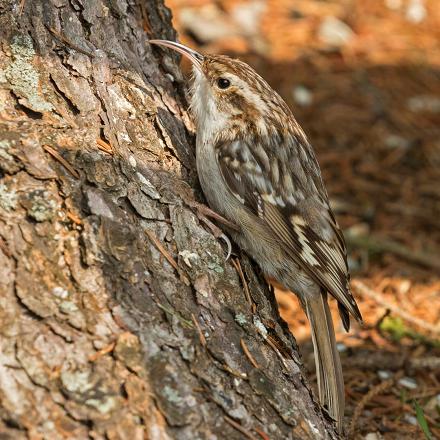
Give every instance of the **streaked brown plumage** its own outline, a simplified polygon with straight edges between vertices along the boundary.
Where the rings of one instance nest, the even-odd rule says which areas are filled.
[[[220,55],[202,55],[177,43],[154,39],[152,43],[172,48],[182,53],[192,61],[194,68],[194,78],[191,105],[197,128],[197,168],[201,186],[210,205],[213,209],[238,226],[238,230],[229,231],[232,237],[260,266],[266,274],[297,294],[310,321],[315,354],[320,400],[327,408],[341,431],[344,409],[344,387],[339,355],[336,348],[333,324],[327,301],[328,292],[338,301],[340,315],[345,328],[349,329],[351,315],[361,322],[361,315],[349,287],[349,277],[344,239],[330,207],[327,194],[313,150],[300,126],[283,100],[253,69],[243,62]]]

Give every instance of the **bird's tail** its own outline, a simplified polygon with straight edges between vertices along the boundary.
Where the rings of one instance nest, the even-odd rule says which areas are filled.
[[[335,334],[332,319],[327,301],[327,296],[324,292],[320,294],[308,297],[304,301],[305,310],[311,325],[311,331],[314,350],[319,393],[319,397],[322,404],[326,406],[331,417],[336,420],[338,430],[342,433],[345,399],[344,384],[339,354],[336,347]]]

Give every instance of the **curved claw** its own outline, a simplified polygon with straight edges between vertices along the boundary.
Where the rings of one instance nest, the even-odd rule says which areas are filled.
[[[232,246],[230,241],[228,237],[223,233],[222,233],[219,238],[223,239],[225,242],[227,246],[228,251],[225,261],[226,263],[230,257],[232,253]]]

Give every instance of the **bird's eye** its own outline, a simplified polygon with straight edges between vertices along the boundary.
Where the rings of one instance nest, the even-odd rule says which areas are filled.
[[[220,77],[217,81],[217,86],[221,89],[227,89],[230,85],[230,81],[228,79]]]

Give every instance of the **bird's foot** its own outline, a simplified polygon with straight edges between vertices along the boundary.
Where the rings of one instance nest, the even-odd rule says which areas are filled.
[[[233,223],[223,217],[205,205],[195,201],[190,202],[189,206],[195,209],[197,217],[208,227],[216,238],[220,238],[226,243],[227,247],[227,252],[226,261],[228,260],[232,252],[232,247],[231,243],[229,239],[221,229],[208,219],[208,217],[214,219],[228,227],[234,230],[238,230],[238,227]]]

